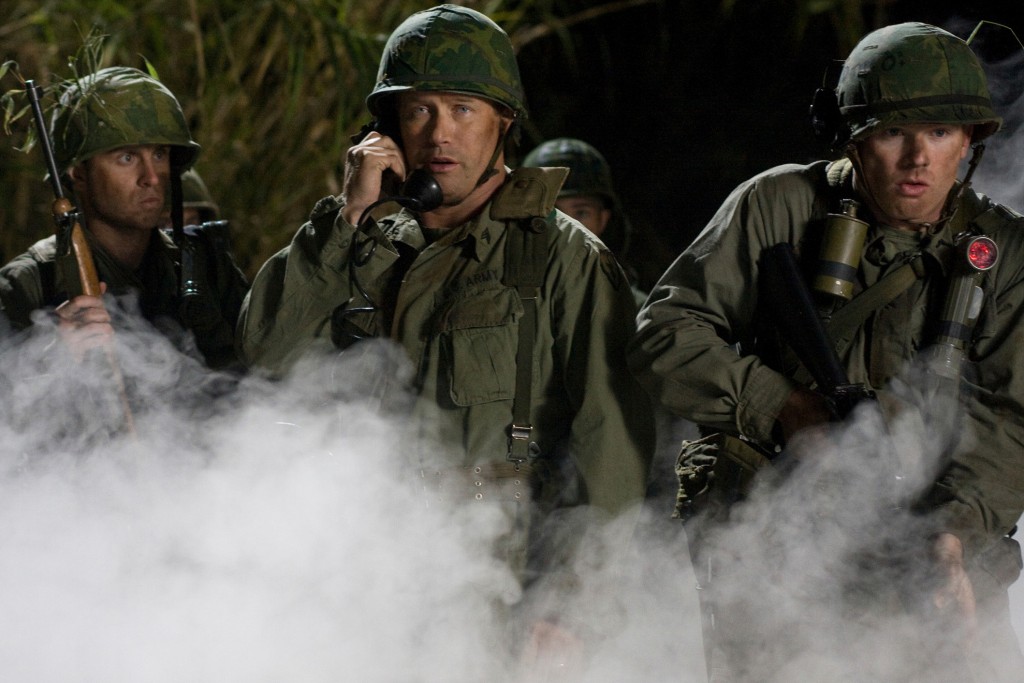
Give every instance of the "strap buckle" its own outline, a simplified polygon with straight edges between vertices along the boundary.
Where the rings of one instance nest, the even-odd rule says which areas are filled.
[[[528,441],[533,429],[532,425],[522,425],[512,424],[511,427],[510,437],[514,440],[521,440]]]
[[[530,443],[530,438],[533,428],[531,424],[522,425],[513,423],[510,428],[509,445],[507,460],[511,462],[518,463],[526,462],[528,459]]]

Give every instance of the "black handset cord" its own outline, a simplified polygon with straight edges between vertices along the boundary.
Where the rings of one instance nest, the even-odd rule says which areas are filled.
[[[417,213],[430,211],[440,206],[443,200],[443,192],[434,178],[425,169],[416,169],[406,178],[399,195],[385,197],[370,204],[360,215],[353,238],[353,256],[349,260],[349,272],[351,281],[360,295],[367,302],[367,306],[348,309],[353,312],[361,312],[374,313],[380,309],[362,285],[356,269],[368,263],[377,248],[378,241],[371,236],[365,235],[371,244],[365,254],[360,255],[359,250],[367,241],[356,244],[360,234],[365,234],[365,227],[371,212],[384,203],[394,202]]]

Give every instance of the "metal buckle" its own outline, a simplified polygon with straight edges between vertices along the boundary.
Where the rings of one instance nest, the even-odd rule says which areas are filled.
[[[510,434],[511,439],[520,441],[529,439],[532,431],[532,425],[520,425],[512,424]]]

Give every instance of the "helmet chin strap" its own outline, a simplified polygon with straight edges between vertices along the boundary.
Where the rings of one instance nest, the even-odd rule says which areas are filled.
[[[476,183],[475,187],[479,187],[500,172],[494,166],[504,146],[508,133],[515,121],[513,120],[509,125],[504,127],[498,137],[494,150],[485,170]]]
[[[935,234],[953,215],[961,197],[970,185],[971,180],[985,150],[985,145],[981,142],[972,145],[972,156],[968,163],[968,168],[963,180],[951,190],[941,212],[938,220],[934,222],[924,221],[906,221],[927,230],[931,234]],[[863,169],[855,143],[851,141],[847,145],[845,153],[853,165],[855,172],[861,183],[865,194],[870,198],[873,206],[879,206]]]
[[[943,209],[941,221],[947,220],[951,217],[960,199],[969,187],[974,173],[983,156],[985,149],[985,144],[979,142],[972,146],[972,155],[968,163],[968,167],[963,180],[960,184],[956,192],[951,192]]]
[[[183,192],[181,176],[182,172],[180,168],[172,168],[170,176],[171,201],[170,212],[172,227],[172,233],[175,244],[182,245],[184,240],[183,219]]]

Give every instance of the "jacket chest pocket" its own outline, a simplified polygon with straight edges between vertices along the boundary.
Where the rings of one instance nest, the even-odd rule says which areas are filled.
[[[441,316],[439,322],[442,368],[447,376],[452,402],[459,406],[468,406],[495,401],[512,399],[515,389],[516,364],[515,359],[518,341],[518,322],[523,314],[523,306],[514,290],[500,285],[477,289],[451,301]]]

